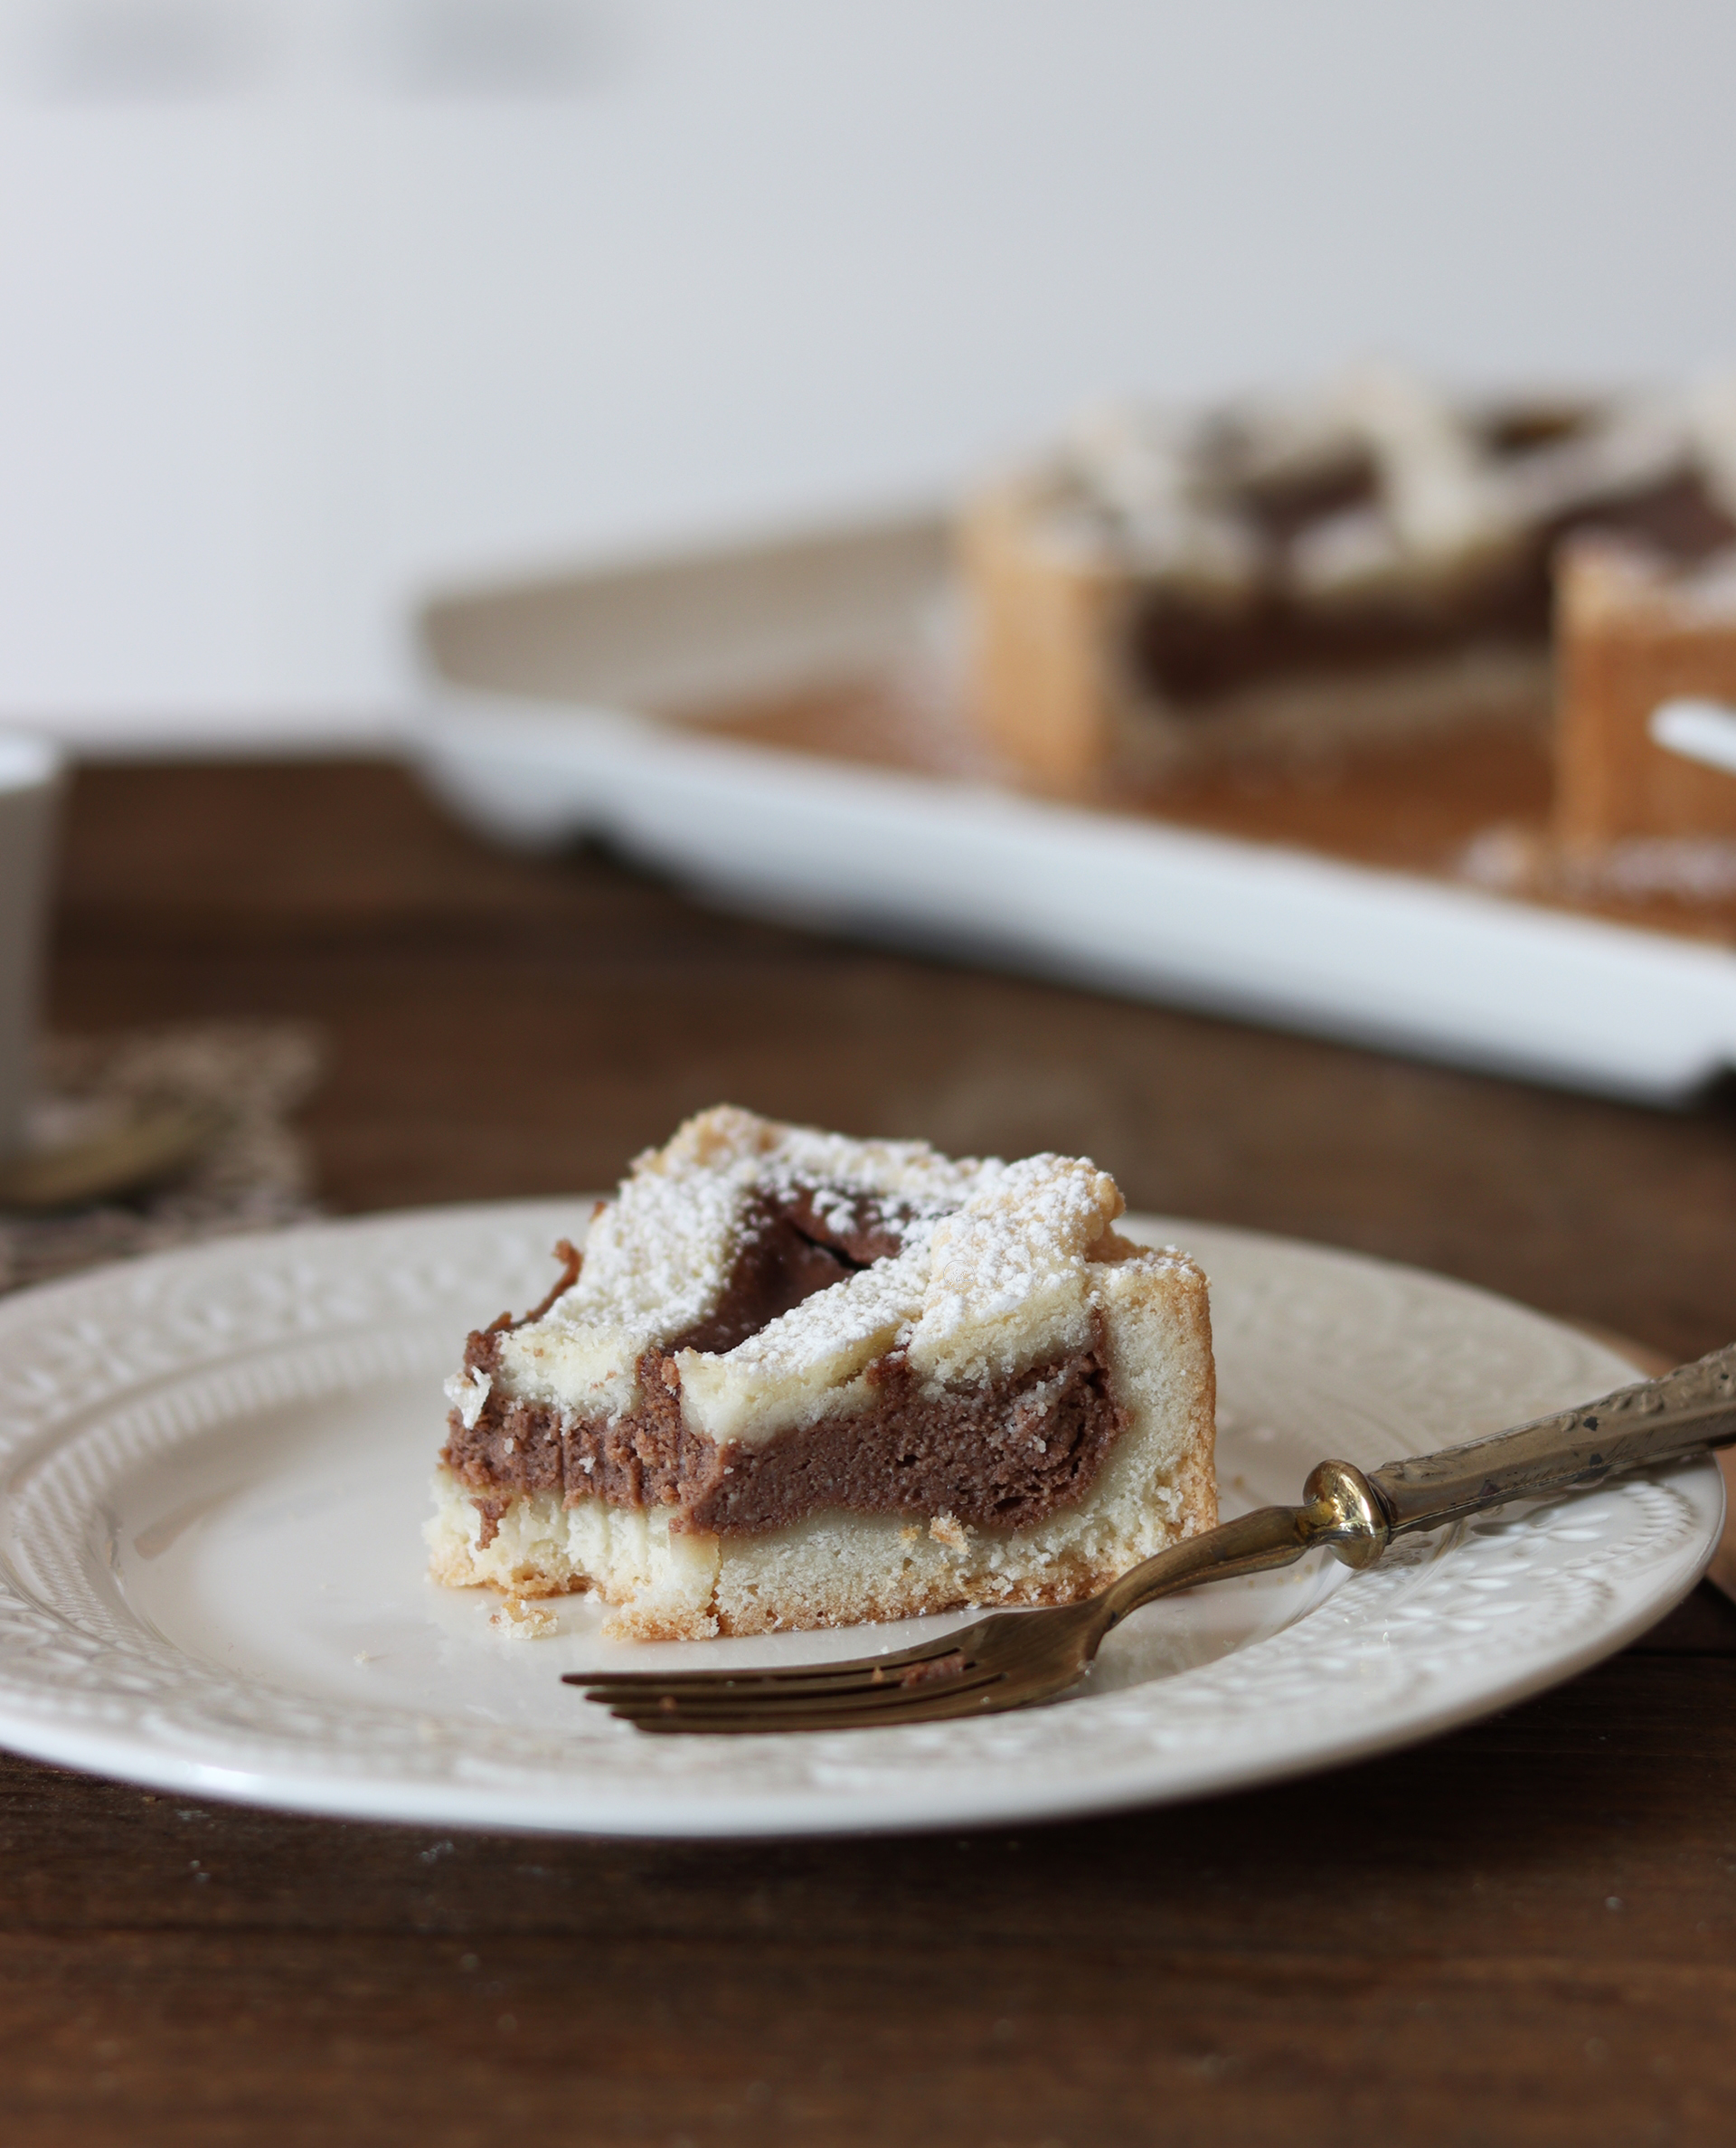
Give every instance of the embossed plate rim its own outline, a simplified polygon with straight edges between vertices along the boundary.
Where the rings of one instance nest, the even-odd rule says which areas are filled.
[[[707,1836],[848,1831],[1030,1821],[1242,1787],[1401,1746],[1526,1697],[1623,1646],[1691,1588],[1710,1558],[1722,1521],[1722,1481],[1710,1461],[1480,1525],[1350,1578],[1283,1632],[1194,1670],[1046,1709],[912,1730],[731,1741],[555,1738],[546,1733],[413,1719],[403,1708],[338,1707],[200,1661],[81,1579],[80,1559],[100,1531],[103,1479],[209,1430],[212,1411],[259,1409],[261,1379],[334,1394],[364,1364],[383,1378],[430,1319],[486,1318],[500,1292],[540,1294],[548,1243],[589,1208],[581,1197],[418,1211],[311,1225],[124,1263],[0,1303],[0,1743],[37,1757],[165,1789],[357,1818],[590,1832]],[[1391,1445],[1420,1447],[1596,1390],[1629,1376],[1623,1360],[1575,1330],[1470,1286],[1362,1255],[1220,1226],[1128,1218],[1151,1235],[1191,1241],[1228,1278],[1218,1295],[1228,1391],[1327,1378],[1333,1406]],[[1366,1342],[1371,1316],[1392,1329],[1384,1361]]]

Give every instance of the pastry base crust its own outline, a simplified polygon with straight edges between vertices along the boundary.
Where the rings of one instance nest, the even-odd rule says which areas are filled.
[[[884,1621],[972,1606],[995,1607],[1072,1603],[1099,1592],[1134,1564],[1213,1523],[1216,1501],[1175,1497],[1174,1515],[1155,1511],[1132,1533],[1086,1506],[1066,1518],[1074,1527],[990,1534],[938,1516],[927,1525],[830,1512],[767,1536],[732,1539],[671,1533],[665,1517],[587,1501],[564,1509],[552,1493],[520,1494],[499,1519],[492,1544],[479,1547],[480,1520],[469,1494],[443,1469],[436,1483],[436,1515],[427,1528],[432,1578],[448,1586],[491,1586],[513,1601],[577,1593],[593,1593],[615,1609],[604,1630],[614,1638],[690,1640]]]

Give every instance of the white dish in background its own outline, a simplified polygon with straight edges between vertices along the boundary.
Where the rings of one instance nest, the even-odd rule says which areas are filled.
[[[494,837],[535,845],[595,835],[715,898],[741,908],[1021,966],[1075,981],[1514,1074],[1656,1102],[1679,1102],[1736,1061],[1736,955],[1726,949],[1529,904],[1477,889],[973,785],[828,761],[658,723],[640,710],[792,691],[910,660],[948,600],[947,524],[937,512],[809,538],[718,548],[691,557],[440,600],[421,615],[432,695],[418,746],[429,780],[458,814]]]
[[[577,1198],[323,1225],[129,1263],[0,1303],[0,1742],[46,1759],[182,1792],[357,1817],[464,1825],[690,1836],[778,1834],[1025,1821],[1195,1794],[1292,1774],[1414,1740],[1536,1690],[1621,1646],[1694,1585],[1722,1526],[1722,1481],[1709,1461],[1406,1544],[1365,1576],[1325,1559],[1146,1608],[1109,1640],[1088,1687],[1049,1708],[904,1730],[731,1739],[646,1739],[558,1682],[565,1670],[684,1659],[720,1663],[835,1658],[910,1639],[911,1625],[652,1648],[604,1642],[596,1605],[564,1599],[557,1635],[527,1643],[490,1627],[491,1598],[427,1583],[420,1531],[444,1409],[440,1387],[469,1326],[542,1295],[556,1235],[578,1235],[590,1203]],[[1220,1471],[1226,1512],[1297,1496],[1307,1468],[1328,1453],[1368,1464],[1484,1432],[1618,1385],[1631,1368],[1573,1330],[1463,1285],[1367,1259],[1228,1230],[1131,1218],[1139,1235],[1182,1238],[1212,1275],[1222,1402]]]

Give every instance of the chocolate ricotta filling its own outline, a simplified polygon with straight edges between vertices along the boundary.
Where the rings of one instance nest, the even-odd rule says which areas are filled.
[[[674,1359],[648,1351],[639,1363],[641,1401],[631,1413],[613,1419],[570,1417],[554,1405],[491,1394],[468,1429],[454,1413],[442,1458],[476,1498],[488,1544],[509,1499],[522,1491],[559,1491],[567,1505],[594,1496],[625,1507],[669,1506],[675,1529],[740,1536],[776,1529],[822,1509],[931,1517],[945,1514],[980,1528],[1027,1527],[1085,1495],[1127,1420],[1111,1395],[1099,1345],[974,1388],[933,1387],[919,1379],[901,1352],[890,1352],[866,1368],[870,1397],[863,1406],[791,1429],[762,1443],[717,1443],[682,1423],[679,1370]]]
[[[866,1367],[867,1402],[756,1443],[718,1443],[684,1424],[676,1349],[727,1350],[815,1292],[898,1250],[910,1215],[827,1189],[802,1189],[791,1199],[756,1202],[727,1284],[704,1320],[638,1361],[639,1404],[619,1418],[587,1417],[491,1389],[471,1426],[454,1410],[442,1458],[474,1497],[486,1547],[514,1495],[557,1490],[568,1505],[593,1497],[624,1507],[667,1506],[675,1529],[743,1536],[775,1529],[824,1509],[953,1519],[986,1529],[1026,1527],[1086,1494],[1128,1419],[1109,1392],[1100,1324],[1091,1347],[982,1386],[958,1389],[923,1382],[896,1349]],[[495,1374],[503,1321],[468,1339],[466,1371]]]

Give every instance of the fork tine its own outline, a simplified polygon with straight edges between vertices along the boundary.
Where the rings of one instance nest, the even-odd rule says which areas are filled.
[[[977,1708],[957,1704],[948,1708],[903,1714],[889,1718],[867,1718],[847,1712],[807,1716],[791,1723],[743,1717],[703,1723],[676,1717],[635,1719],[632,1726],[637,1733],[656,1736],[774,1736],[901,1727],[956,1719],[968,1715],[993,1712],[986,1704]]]
[[[586,1698],[623,1715],[666,1714],[675,1712],[689,1716],[737,1714],[750,1709],[783,1718],[807,1710],[848,1708],[863,1714],[880,1712],[916,1699],[969,1689],[1004,1676],[1004,1672],[961,1665],[958,1673],[906,1687],[890,1680],[878,1687],[858,1685],[840,1690],[832,1689],[742,1693],[722,1689],[706,1691],[671,1691],[650,1688],[626,1696],[618,1691],[598,1691]]]
[[[858,1727],[888,1727],[976,1712],[988,1704],[990,1694],[1006,1681],[999,1672],[913,1689],[888,1688],[877,1692],[740,1703],[719,1697],[711,1706],[667,1698],[667,1704],[648,1699],[625,1705],[602,1694],[589,1697],[638,1729],[652,1733],[694,1732],[731,1735]]]
[[[804,1679],[747,1673],[737,1679],[725,1674],[694,1675],[620,1674],[606,1680],[569,1673],[562,1680],[579,1686],[598,1699],[673,1699],[701,1701],[713,1697],[734,1703],[755,1701],[779,1704],[814,1697],[910,1690],[932,1680],[976,1669],[976,1659],[959,1651],[953,1651],[888,1670],[878,1662],[858,1668],[843,1667]]]
[[[978,1645],[988,1621],[982,1621],[969,1627],[900,1651],[838,1661],[782,1667],[746,1666],[739,1672],[713,1670],[694,1670],[571,1672],[563,1675],[562,1682],[580,1687],[630,1691],[656,1687],[660,1689],[741,1690],[750,1687],[766,1689],[815,1687],[824,1680],[861,1681],[872,1687],[886,1681],[886,1673],[920,1664],[935,1662]]]

